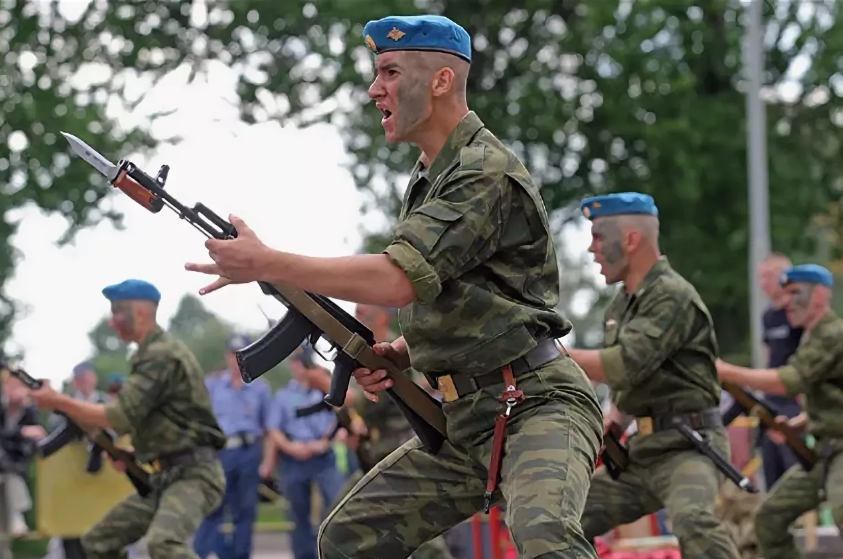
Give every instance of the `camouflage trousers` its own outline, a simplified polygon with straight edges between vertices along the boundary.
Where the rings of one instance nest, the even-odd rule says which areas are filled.
[[[819,462],[810,472],[806,472],[800,465],[794,465],[778,480],[756,514],[755,530],[761,556],[767,559],[796,559],[800,556],[789,528],[802,514],[817,509],[824,500],[831,506],[833,519],[839,530],[843,533],[843,454],[839,454],[828,464]],[[820,495],[822,488],[825,492],[825,499]],[[821,484],[825,476],[824,488]]]
[[[454,559],[445,541],[444,537],[441,535],[423,544],[411,555],[410,559]],[[349,479],[340,494],[338,500],[341,501],[344,496],[348,494],[359,481],[363,478],[363,474],[361,470],[357,470]]]
[[[449,439],[435,456],[425,451],[417,436],[405,443],[370,470],[342,500],[323,523],[318,536],[320,559],[405,559],[419,547],[482,510],[495,418],[505,407],[496,399],[503,386],[497,385],[443,405],[448,422]],[[509,424],[499,487],[494,496],[496,503],[506,502],[505,520],[521,559],[598,559],[595,550],[582,533],[580,519],[600,442],[601,415],[592,389],[569,358],[518,379],[527,399],[514,408]]]
[[[724,477],[709,458],[692,449],[682,448],[679,434],[675,431],[657,433],[648,437],[660,438],[664,445],[657,458],[636,461],[634,445],[630,449],[631,465],[615,481],[602,466],[594,474],[582,519],[585,536],[591,540],[606,533],[615,527],[633,522],[643,516],[665,508],[674,534],[678,540],[683,559],[739,559],[740,555],[732,538],[715,513],[719,489]],[[724,456],[728,456],[728,447],[724,430],[709,431],[713,444]]]
[[[187,543],[205,517],[221,504],[225,487],[225,478],[221,464],[216,460],[210,462],[187,466],[180,466],[152,477],[154,489],[145,499],[135,493],[116,505],[81,538],[87,559],[126,559],[126,547],[145,537],[151,559],[198,558]]]

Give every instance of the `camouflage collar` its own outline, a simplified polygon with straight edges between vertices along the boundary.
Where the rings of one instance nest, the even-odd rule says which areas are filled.
[[[138,349],[133,356],[132,362],[140,358],[141,358],[146,349],[153,343],[163,337],[165,333],[163,329],[157,324],[147,336],[142,343],[138,345]]]
[[[427,174],[427,179],[431,184],[435,183],[439,176],[456,161],[458,162],[460,150],[468,145],[477,132],[484,127],[484,124],[479,118],[474,111],[469,111],[466,115],[451,133],[440,151],[431,163],[429,170]],[[422,167],[420,159],[416,166],[416,171],[421,172]]]
[[[671,267],[666,256],[660,256],[654,265],[650,269],[644,277],[631,297],[636,297],[641,295],[661,276],[671,270]]]

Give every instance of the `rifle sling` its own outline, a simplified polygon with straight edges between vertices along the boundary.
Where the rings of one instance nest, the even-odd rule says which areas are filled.
[[[355,359],[364,367],[373,371],[382,369],[387,371],[388,377],[393,380],[393,392],[425,421],[439,432],[443,437],[447,438],[445,417],[437,403],[428,396],[426,392],[402,372],[390,361],[376,354],[372,348],[362,337],[346,328],[327,311],[302,290],[279,284],[272,284],[282,297],[291,305],[304,314],[336,344],[351,357]]]

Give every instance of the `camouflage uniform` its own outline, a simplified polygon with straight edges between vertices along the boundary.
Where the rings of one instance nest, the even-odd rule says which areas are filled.
[[[647,514],[666,509],[684,558],[735,559],[739,557],[734,543],[714,513],[719,489],[724,478],[711,460],[695,450],[677,430],[666,428],[647,433],[647,420],[678,414],[692,414],[689,420],[700,419],[705,411],[719,419],[720,390],[715,364],[718,350],[713,325],[707,309],[692,286],[671,268],[666,258],[662,257],[652,267],[630,298],[622,288],[605,312],[604,348],[599,352],[616,406],[624,413],[638,418],[639,433],[629,440],[630,466],[614,481],[602,466],[594,475],[582,521],[585,534],[590,539],[604,534],[616,526],[630,523]],[[725,457],[729,456],[728,440],[723,425],[705,430],[715,448]]]
[[[793,559],[799,556],[789,526],[804,513],[816,509],[826,498],[832,508],[832,515],[839,530],[843,531],[843,424],[840,411],[843,406],[843,320],[830,310],[811,331],[806,331],[796,352],[785,365],[777,369],[789,395],[803,394],[805,410],[809,418],[808,431],[816,440],[815,450],[819,460],[809,473],[799,465],[792,466],[775,485],[756,515],[755,529],[761,554],[765,559]]]
[[[384,253],[409,276],[418,299],[400,310],[399,318],[413,368],[424,373],[435,387],[443,389],[436,377],[495,378],[494,383],[443,404],[449,438],[435,456],[424,450],[417,436],[406,442],[365,475],[322,524],[319,536],[320,558],[405,558],[422,544],[482,510],[496,416],[506,409],[498,399],[504,387],[500,369],[538,346],[540,342],[562,337],[571,330],[570,322],[553,310],[558,302],[559,282],[557,260],[541,195],[521,161],[486,128],[474,112],[469,112],[455,129],[428,169],[418,162],[412,174],[394,236]],[[520,558],[598,557],[581,530],[580,517],[602,438],[602,412],[591,384],[572,359],[557,352],[557,358],[516,378],[526,399],[512,409],[495,503],[506,502],[505,518]]]
[[[360,445],[366,445],[366,452],[376,464],[385,458],[402,444],[413,437],[413,431],[408,421],[397,406],[388,398],[380,398],[376,403],[365,398],[361,398],[358,406],[360,414],[367,427],[369,435],[369,441],[361,441]],[[412,555],[412,559],[453,559],[443,536],[438,536],[424,544]],[[339,497],[340,500],[356,485],[374,464],[361,464],[359,469],[350,476]]]
[[[140,346],[131,361],[131,372],[124,387],[113,402],[106,404],[106,414],[113,429],[120,435],[130,435],[138,460],[160,464],[159,470],[150,477],[154,489],[145,499],[134,493],[117,505],[81,539],[88,559],[124,557],[127,546],[145,536],[151,558],[197,557],[187,542],[204,518],[221,503],[225,485],[223,471],[216,452],[224,446],[226,440],[214,416],[200,366],[186,347],[158,326]]]

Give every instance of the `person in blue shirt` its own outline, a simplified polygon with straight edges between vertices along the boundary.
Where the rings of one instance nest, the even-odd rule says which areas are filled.
[[[291,536],[294,559],[317,559],[316,527],[311,524],[311,498],[313,485],[318,486],[326,514],[343,487],[345,479],[338,467],[331,440],[337,423],[334,411],[326,410],[302,417],[296,417],[296,410],[318,403],[324,399],[324,392],[312,385],[307,364],[310,360],[310,347],[301,347],[290,357],[289,362],[293,377],[287,386],[277,392],[271,405],[267,428],[279,456],[278,475],[294,526]]]
[[[777,368],[785,365],[790,357],[797,351],[804,329],[792,327],[788,321],[784,303],[785,293],[779,282],[782,272],[791,267],[791,261],[782,253],[772,253],[762,262],[760,270],[761,288],[768,299],[769,305],[762,316],[763,330],[763,341],[765,345],[768,368]],[[770,437],[766,429],[761,429],[759,442],[762,458],[765,485],[768,491],[786,471],[797,462],[795,456],[788,446],[777,441]],[[801,411],[800,403],[792,396],[765,394],[767,400],[777,406],[778,412],[789,418],[797,417]]]
[[[271,398],[271,389],[264,380],[258,379],[248,384],[243,382],[234,352],[251,343],[247,337],[235,334],[229,337],[226,356],[227,369],[206,379],[206,384],[218,423],[227,437],[226,446],[219,454],[226,475],[226,491],[222,505],[207,517],[200,526],[194,537],[194,550],[200,558],[205,559],[212,551],[221,559],[247,559],[251,556],[253,528],[256,517],[261,479],[268,476],[272,467],[272,452],[264,452],[266,428]],[[230,539],[219,531],[227,510],[230,514],[233,530]]]

